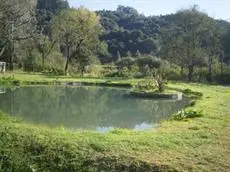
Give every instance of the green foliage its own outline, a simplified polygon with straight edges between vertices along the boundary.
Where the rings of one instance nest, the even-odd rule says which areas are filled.
[[[56,13],[64,9],[70,8],[69,7],[68,1],[62,0],[37,0],[37,4],[36,8],[41,11],[45,11],[51,13]]]
[[[120,71],[119,69],[119,77],[128,78],[129,76],[129,69],[127,67],[123,67]]]
[[[157,73],[154,77],[155,83],[155,85],[159,93],[160,92],[161,93],[165,91],[166,86],[167,82],[166,77],[160,73],[158,75]]]
[[[38,31],[46,36],[50,36],[52,31],[51,24],[52,19],[54,15],[56,15],[62,10],[68,9],[69,7],[69,5],[67,1],[63,0],[37,0],[36,11],[36,15]]]
[[[53,28],[52,35],[53,39],[58,40],[64,50],[63,55],[67,58],[65,68],[65,72],[67,75],[69,64],[75,59],[79,65],[80,71],[83,76],[85,66],[89,65],[90,60],[93,55],[98,53],[98,46],[104,46],[104,44],[100,42],[99,37],[103,30],[100,24],[100,18],[93,12],[91,12],[87,9],[82,7],[77,9],[72,9],[61,11],[53,20]]]
[[[131,57],[126,57],[122,58],[116,62],[116,65],[120,68],[126,67],[130,69],[133,64],[134,66],[135,60],[135,59]]]
[[[60,52],[56,51],[54,52],[53,52],[48,56],[46,62],[47,60],[47,64],[45,65],[45,69],[54,69],[65,72],[63,70],[63,65],[64,67],[65,60]]]
[[[133,91],[138,91],[142,92],[147,91],[154,91],[156,90],[156,86],[154,80],[152,79],[144,79],[146,80],[142,80],[138,82],[136,82],[138,83],[134,86]]]
[[[160,68],[160,67],[162,63],[161,59],[158,58],[150,55],[146,55],[142,56],[143,57],[137,59],[137,63],[140,68],[141,69],[142,69],[146,66],[150,67],[151,68]]]
[[[35,11],[30,9],[34,9],[35,5],[35,1],[33,0],[26,0],[14,1],[2,0],[0,4],[0,12],[1,10],[0,19],[0,38],[1,36],[0,45],[0,58],[2,59],[9,64],[9,69],[13,71],[14,63],[19,63],[18,57],[19,57],[21,51],[25,51],[26,49],[24,46],[30,39],[36,31],[36,20],[34,16]]]
[[[224,84],[230,84],[230,66],[228,65],[224,65],[224,69],[223,73],[219,73],[215,75],[217,76],[214,76],[216,81],[219,83]]]
[[[101,22],[106,31],[106,32],[102,38],[108,43],[109,47],[109,51],[112,55],[115,60],[117,52],[120,52],[121,56],[126,56],[129,51],[133,55],[138,51],[142,53],[156,53],[158,45],[156,44],[155,39],[159,32],[159,26],[160,25],[156,24],[157,18],[155,17],[146,17],[138,13],[136,9],[129,7],[119,6],[116,11],[99,11],[101,18]]]
[[[23,67],[24,71],[31,72],[37,72],[42,71],[42,61],[40,57],[40,54],[35,50],[29,50],[26,54],[26,56],[22,59],[23,61]]]
[[[18,85],[19,84],[19,80],[15,79],[14,76],[10,76],[8,77],[0,77],[0,84],[3,85],[9,86],[14,85]]]
[[[94,77],[104,77],[103,71],[104,69],[102,68],[104,67],[99,64],[93,64],[88,66],[86,71],[87,75],[87,76]]]
[[[174,80],[178,81],[181,80],[185,80],[186,76],[183,70],[183,74],[182,72],[178,65],[170,65],[170,67],[165,70],[164,71],[165,76],[167,76],[167,79],[170,80]]]
[[[175,120],[179,121],[187,119],[192,118],[202,117],[203,116],[203,112],[199,110],[200,111],[196,110],[190,109],[192,110],[182,110],[178,112],[172,116],[172,119]]]
[[[199,92],[193,91],[190,89],[186,89],[182,91],[185,95],[191,98],[200,98],[204,95],[203,94]]]

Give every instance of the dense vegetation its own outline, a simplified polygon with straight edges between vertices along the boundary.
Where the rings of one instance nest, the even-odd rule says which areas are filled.
[[[167,71],[175,76],[167,76],[176,79],[185,78],[184,75],[187,75],[187,80],[204,81],[222,80],[226,79],[224,75],[229,71],[228,63],[230,58],[229,53],[229,48],[228,44],[230,29],[230,25],[227,21],[215,20],[199,10],[197,6],[191,7],[193,8],[179,11],[175,14],[163,16],[151,16],[147,17],[139,13],[134,9],[130,7],[119,6],[116,11],[101,11],[97,12],[101,15],[101,22],[105,29],[105,33],[102,37],[108,44],[113,61],[119,60],[120,56],[125,57],[120,60],[126,63],[132,64],[136,59],[140,59],[148,53],[149,60],[150,56],[156,56],[162,60],[167,60],[171,65]],[[154,68],[149,61],[144,65],[148,65],[150,68]],[[172,71],[172,68],[177,69]]]
[[[199,10],[197,6],[187,9],[179,11],[174,14],[163,16],[145,16],[139,13],[133,8],[129,7],[119,6],[116,11],[104,11],[91,12],[87,9],[82,7],[76,9],[70,8],[68,2],[63,0],[35,0],[31,1],[27,0],[12,1],[2,0],[0,7],[0,33],[1,37],[0,44],[0,60],[7,62],[9,70],[22,70],[30,72],[41,72],[58,75],[62,74],[83,75],[87,73],[94,76],[145,77],[164,73],[170,79],[185,79],[189,81],[207,82],[216,82],[229,83],[229,78],[230,68],[228,64],[230,57],[230,50],[228,45],[230,37],[230,25],[227,21],[215,20]]]

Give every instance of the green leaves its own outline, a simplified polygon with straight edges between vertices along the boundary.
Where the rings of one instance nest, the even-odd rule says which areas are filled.
[[[183,120],[190,118],[194,118],[201,117],[203,116],[203,112],[200,110],[196,110],[190,109],[192,110],[182,110],[173,115],[172,118],[174,120],[180,121]]]
[[[67,59],[65,70],[66,75],[67,73],[69,63],[73,61],[74,58],[79,65],[79,68],[82,74],[83,74],[85,66],[90,63],[90,58],[98,52],[101,49],[97,46],[101,45],[102,47],[105,45],[100,42],[99,37],[103,30],[102,26],[100,24],[100,20],[99,16],[95,13],[90,11],[85,8],[81,7],[77,9],[70,9],[61,11],[53,20],[53,30],[52,35],[53,39],[57,39],[63,50],[62,52]]]

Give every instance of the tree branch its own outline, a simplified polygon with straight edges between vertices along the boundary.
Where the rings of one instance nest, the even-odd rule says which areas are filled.
[[[1,51],[0,54],[0,58],[2,56],[5,50],[6,46],[4,46]]]

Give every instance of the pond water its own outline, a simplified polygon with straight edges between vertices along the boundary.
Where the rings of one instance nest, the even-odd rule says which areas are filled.
[[[29,123],[43,125],[51,127],[63,127],[75,130],[92,130],[100,132],[106,132],[118,128],[125,128],[139,130],[143,130],[150,129],[157,126],[159,122],[181,109],[188,104],[188,100],[184,99],[179,101],[141,99],[135,98],[131,98],[125,95],[129,93],[129,90],[103,87],[76,87],[54,86],[31,86],[27,87],[23,87],[12,89],[6,88],[0,95],[0,110]]]

